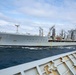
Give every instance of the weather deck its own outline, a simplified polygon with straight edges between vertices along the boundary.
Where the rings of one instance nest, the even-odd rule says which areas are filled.
[[[8,68],[0,70],[0,75],[76,75],[76,51],[74,51],[72,52],[65,53],[63,54],[57,55],[50,57],[35,61],[27,63],[23,63],[25,64],[15,66]]]

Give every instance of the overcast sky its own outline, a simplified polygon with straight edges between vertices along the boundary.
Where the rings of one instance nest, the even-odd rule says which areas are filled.
[[[74,30],[76,27],[76,0],[0,0],[0,31],[9,32],[15,32],[16,30],[15,24],[19,24],[20,25],[19,30],[20,33],[28,33],[35,34],[37,33],[38,35],[38,31],[39,27],[42,27],[44,29],[44,33],[47,34],[47,31],[48,33],[50,27],[54,25],[55,25],[55,27],[58,33],[61,29],[68,30],[73,28]]]

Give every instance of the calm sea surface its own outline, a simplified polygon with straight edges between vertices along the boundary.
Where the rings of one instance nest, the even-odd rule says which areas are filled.
[[[76,49],[75,45],[74,47],[65,47],[51,48],[48,47],[44,48],[34,48],[30,47],[32,48],[27,47],[19,48],[0,48],[0,69],[2,69],[13,66],[21,64],[32,61],[37,60],[48,57],[55,55],[57,55],[63,53],[74,51],[76,50]]]

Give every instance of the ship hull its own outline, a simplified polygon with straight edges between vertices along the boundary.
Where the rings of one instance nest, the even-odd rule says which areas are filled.
[[[20,46],[20,47],[24,46],[27,47],[25,46],[29,47],[33,46],[34,47],[42,47],[43,46],[47,47],[50,46],[48,47],[53,46],[65,46],[72,45],[76,45],[76,42],[74,41],[69,41],[71,42],[67,41],[53,41],[49,42],[48,39],[48,37],[39,36],[35,35],[27,35],[19,34],[15,34],[11,33],[13,34],[9,33],[0,33],[0,46]]]

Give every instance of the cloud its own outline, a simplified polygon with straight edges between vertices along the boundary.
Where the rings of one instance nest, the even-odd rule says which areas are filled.
[[[25,15],[29,15],[33,17],[39,18],[43,18],[51,20],[63,20],[67,21],[71,23],[76,23],[75,18],[76,20],[76,15],[75,12],[76,14],[75,6],[76,8],[76,3],[74,1],[68,0],[67,1],[65,0],[60,3],[62,4],[59,8],[58,4],[55,4],[54,1],[50,1],[50,3],[48,3],[43,0],[43,2],[39,1],[41,0],[36,1],[38,0],[33,0],[30,2],[29,0],[27,1],[20,1],[17,3],[17,7],[18,6],[20,7],[16,10],[19,12],[23,13]]]
[[[47,3],[40,3],[40,2],[35,2],[32,0],[33,2],[30,3],[27,5],[26,3],[27,3],[27,1],[26,2],[24,1],[25,4],[24,5],[23,4],[21,5],[21,3],[20,3],[20,6],[17,11],[18,11],[26,15],[27,14],[27,15],[35,16],[35,17],[48,17],[52,15],[55,14],[55,11],[52,6],[50,7],[50,4],[47,4]],[[50,9],[52,9],[50,10]],[[25,5],[26,4],[26,5]],[[52,10],[52,11],[51,11]]]
[[[8,25],[9,23],[7,21],[1,20],[0,21],[0,25]]]
[[[1,10],[0,13],[0,23],[6,26],[9,25],[10,25],[9,27],[13,29],[11,30],[15,30],[13,28],[14,24],[20,24],[20,26],[19,31],[22,32],[27,32],[36,33],[37,30],[38,32],[38,28],[40,25],[43,29],[44,28],[45,33],[47,33],[50,27],[55,24],[58,32],[59,32],[59,30],[63,29],[67,30],[68,29],[74,28],[76,23],[76,1],[74,0],[62,0],[64,1],[57,0],[59,1],[55,0],[46,0],[48,1],[44,0],[12,0],[12,4],[10,1],[9,4],[11,5],[8,5],[7,1],[5,5],[5,7],[2,9],[6,8],[6,6],[10,8],[7,8],[7,10]]]
[[[0,19],[8,22],[16,22],[16,20],[0,12]]]

